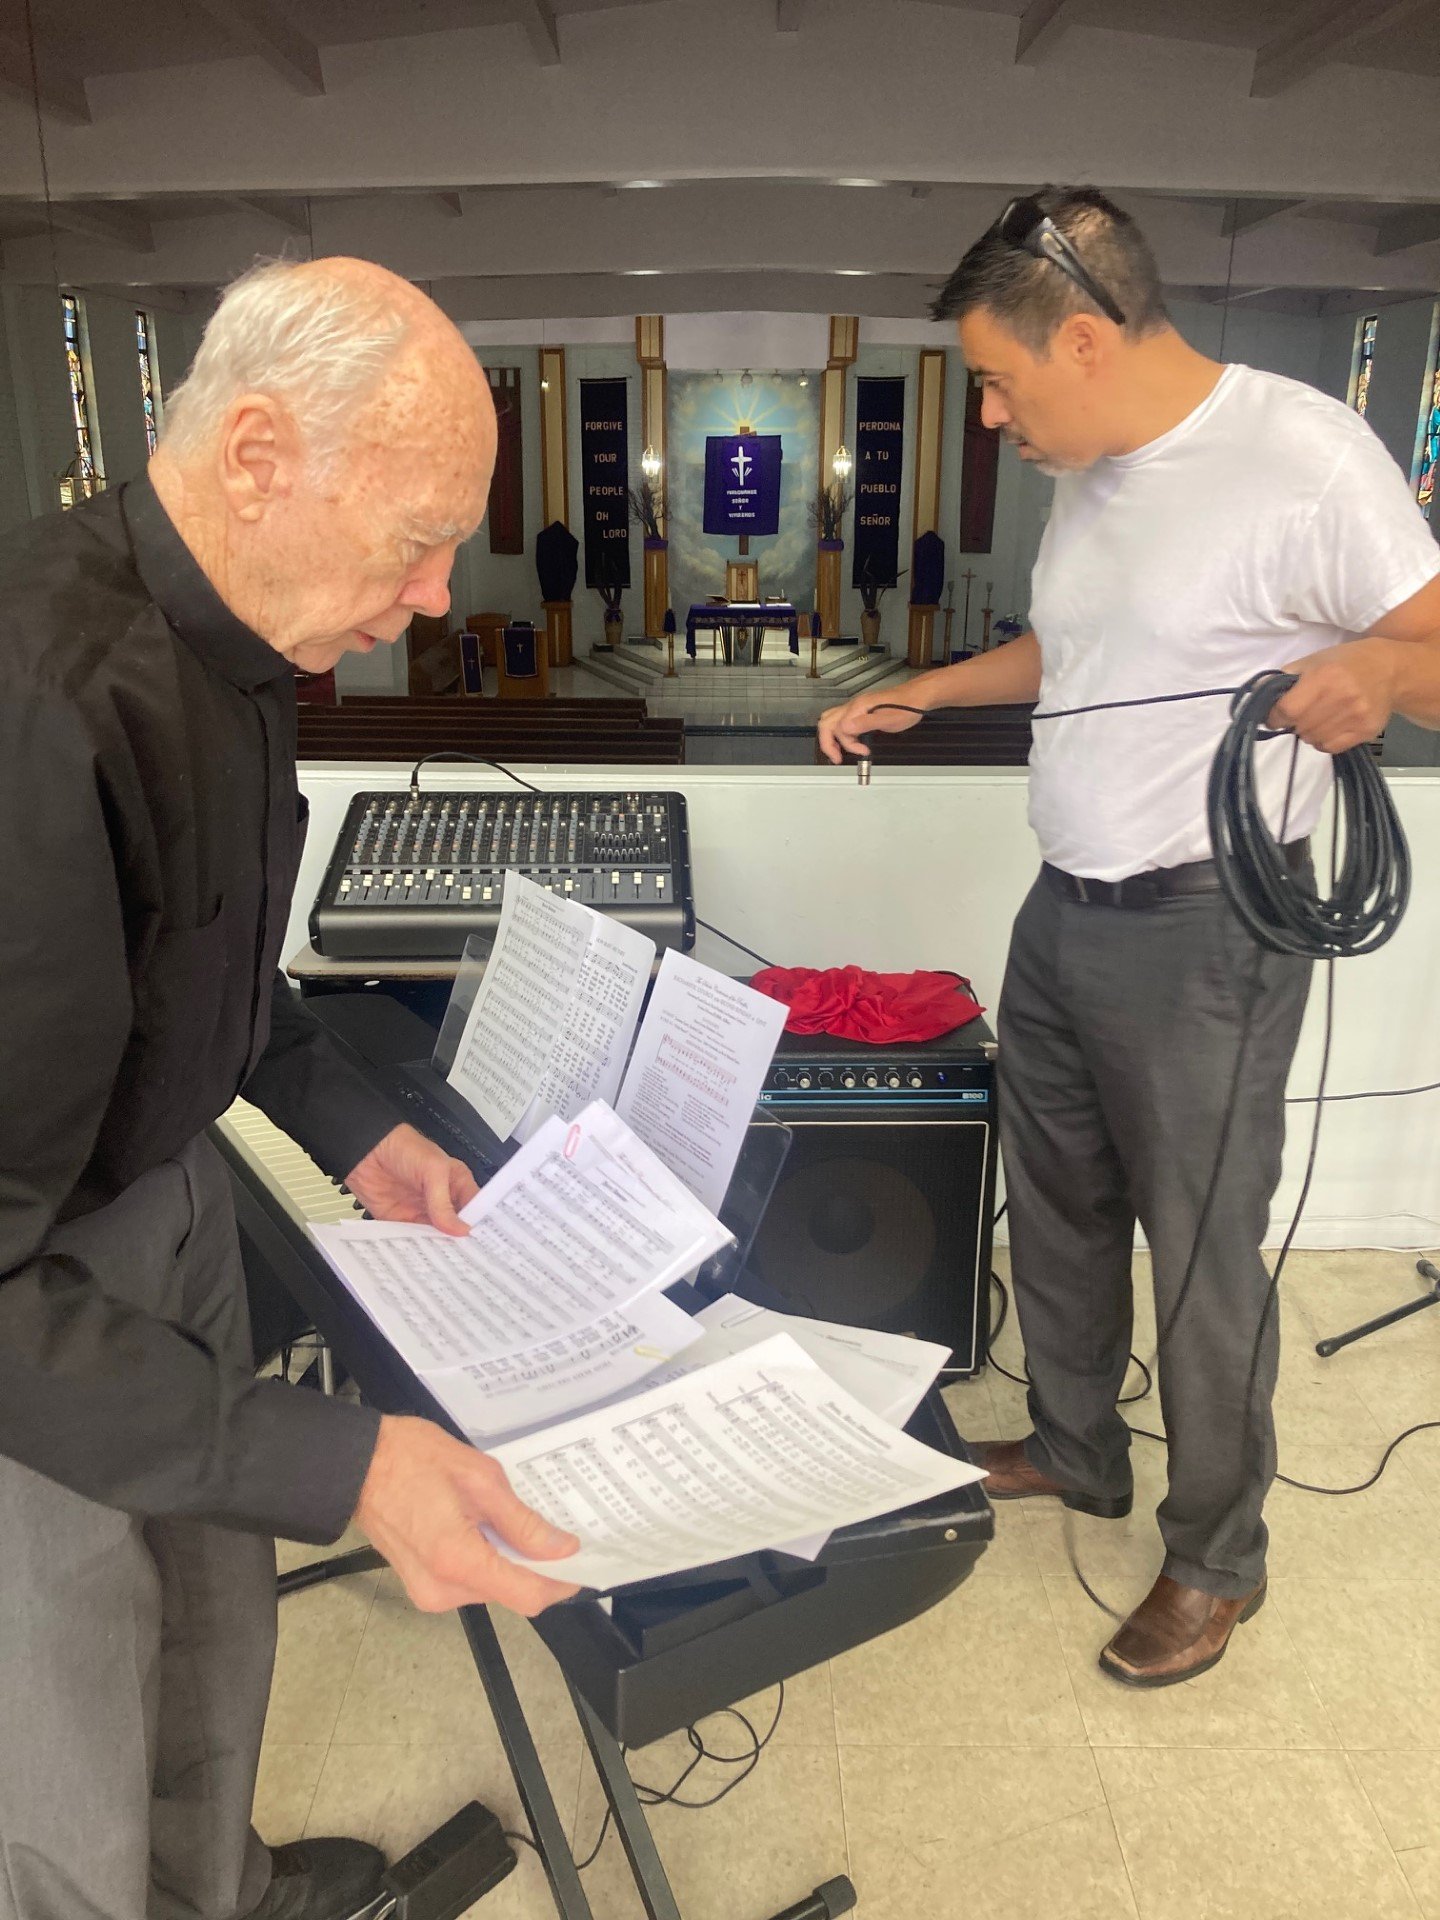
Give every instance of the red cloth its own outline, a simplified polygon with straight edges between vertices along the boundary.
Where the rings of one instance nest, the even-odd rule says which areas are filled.
[[[970,983],[956,973],[923,971],[901,974],[878,974],[854,966],[826,969],[768,967],[752,977],[751,986],[790,1007],[785,1030],[800,1034],[820,1033],[875,1044],[899,1044],[929,1040],[973,1020],[984,1011],[970,991]]]

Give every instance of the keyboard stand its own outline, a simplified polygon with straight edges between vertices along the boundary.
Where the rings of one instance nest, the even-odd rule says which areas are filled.
[[[534,1629],[560,1665],[648,1920],[682,1920],[620,1744],[637,1748],[921,1614],[961,1584],[993,1534],[993,1511],[974,1484],[899,1512],[839,1529],[813,1564],[768,1551],[615,1592],[608,1611],[592,1600],[567,1603],[538,1616]],[[448,1417],[348,1293],[294,1210],[280,1204],[266,1169],[222,1127],[213,1136],[229,1168],[247,1270],[290,1295],[378,1412],[422,1415],[454,1430]],[[463,1625],[561,1920],[595,1920],[515,1685],[486,1607],[462,1608]],[[908,1423],[916,1438],[969,1458],[936,1387]],[[843,1912],[854,1897],[847,1881],[836,1881],[772,1920]],[[356,1569],[355,1555],[286,1575],[287,1588]],[[409,1014],[390,1004],[398,1062],[412,1054]],[[766,1304],[785,1305],[746,1276],[734,1288]],[[693,1312],[702,1301],[682,1283],[669,1296]],[[364,1062],[376,1079],[379,1049]],[[840,1905],[823,1896],[843,1888]]]

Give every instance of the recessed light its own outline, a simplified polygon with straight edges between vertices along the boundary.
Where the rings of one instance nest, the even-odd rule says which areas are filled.
[[[661,271],[660,269],[636,269],[624,270],[627,277],[650,277],[658,275]]]
[[[843,277],[870,277],[872,270],[860,269],[836,269],[837,274]]]
[[[880,179],[865,177],[843,177],[835,180],[833,184],[838,187],[867,188],[877,188],[887,184]]]
[[[620,187],[626,190],[642,190],[662,188],[666,183],[657,179],[636,179],[618,183]]]

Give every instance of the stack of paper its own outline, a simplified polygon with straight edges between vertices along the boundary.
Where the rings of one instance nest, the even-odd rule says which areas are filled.
[[[699,1336],[701,1329],[660,1292],[725,1244],[727,1232],[607,1107],[595,1102],[574,1123],[552,1118],[521,1148],[462,1212],[472,1232],[462,1239],[422,1226],[377,1222],[312,1225],[311,1232],[342,1279],[404,1360],[477,1441],[565,1414],[607,1390],[644,1376]]]
[[[724,1560],[796,1535],[822,1533],[933,1497],[982,1477],[980,1470],[919,1443],[875,1416],[833,1381],[792,1338],[782,1333],[684,1378],[493,1450],[522,1499],[581,1539],[580,1552],[563,1562],[531,1563],[538,1569],[600,1590]]]
[[[447,1079],[500,1138],[528,1139],[549,1116],[572,1119],[594,1100],[606,1101],[713,1212],[721,1208],[786,1016],[784,1005],[672,950],[666,952],[637,1037],[636,1029],[656,949],[648,938],[582,904],[556,895],[508,870],[496,939]]]

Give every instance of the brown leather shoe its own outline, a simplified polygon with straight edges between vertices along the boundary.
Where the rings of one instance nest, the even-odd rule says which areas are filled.
[[[1249,1594],[1232,1599],[1221,1598],[1161,1575],[1145,1598],[1102,1651],[1098,1659],[1102,1670],[1124,1685],[1137,1688],[1161,1688],[1196,1676],[1215,1666],[1224,1655],[1234,1626],[1251,1618],[1263,1604],[1267,1593],[1264,1581]]]
[[[975,1448],[976,1463],[988,1473],[983,1489],[993,1501],[1037,1497],[1058,1497],[1067,1508],[1100,1518],[1122,1518],[1131,1513],[1133,1494],[1107,1497],[1083,1493],[1066,1487],[1043,1474],[1033,1466],[1025,1452],[1025,1441],[978,1443]]]

